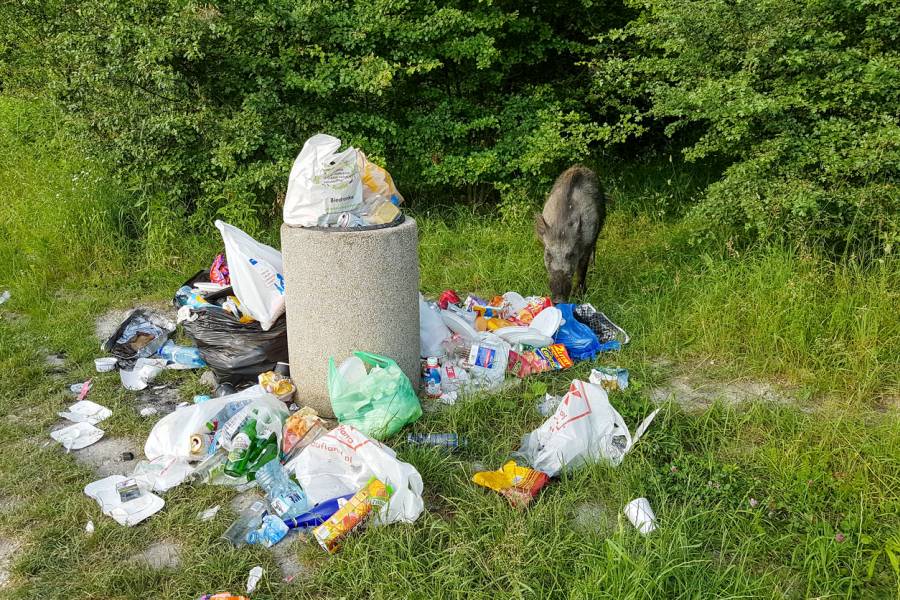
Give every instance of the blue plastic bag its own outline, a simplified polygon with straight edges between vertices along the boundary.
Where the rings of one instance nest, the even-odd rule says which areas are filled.
[[[571,358],[576,361],[592,359],[602,350],[601,345],[596,335],[588,326],[576,319],[573,312],[575,304],[559,304],[555,307],[561,311],[564,321],[554,336],[554,341],[565,346]]]

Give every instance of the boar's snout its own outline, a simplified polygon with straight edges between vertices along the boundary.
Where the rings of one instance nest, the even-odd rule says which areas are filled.
[[[561,271],[549,271],[549,285],[551,292],[551,299],[554,304],[564,303],[568,300],[572,290],[572,274]]]

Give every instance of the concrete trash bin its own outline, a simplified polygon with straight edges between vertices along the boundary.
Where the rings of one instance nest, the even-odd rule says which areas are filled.
[[[355,351],[366,351],[386,356],[395,360],[417,389],[419,384],[420,357],[418,298],[419,276],[417,225],[413,219],[407,217],[397,226],[373,229],[328,229],[281,226],[281,240],[286,292],[285,298],[290,371],[297,388],[297,404],[312,406],[322,417],[334,417],[327,387],[328,358],[333,357],[338,365]]]

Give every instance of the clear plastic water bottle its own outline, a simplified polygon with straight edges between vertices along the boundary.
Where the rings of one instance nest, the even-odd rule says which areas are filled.
[[[430,357],[427,359],[424,376],[426,395],[431,398],[439,398],[441,395],[441,371],[440,366],[436,357]]]
[[[174,363],[185,368],[198,368],[205,367],[206,363],[201,356],[198,348],[193,346],[180,346],[169,340],[157,351],[158,355],[170,362]]]
[[[251,531],[247,534],[246,538],[247,544],[261,544],[267,547],[271,547],[279,542],[286,536],[290,529],[279,517],[269,514],[263,518],[261,527],[257,530]]]
[[[264,490],[274,513],[279,517],[285,519],[295,517],[305,512],[308,508],[307,498],[301,487],[292,481],[277,460],[272,460],[263,465],[256,473],[256,480],[260,488]]]

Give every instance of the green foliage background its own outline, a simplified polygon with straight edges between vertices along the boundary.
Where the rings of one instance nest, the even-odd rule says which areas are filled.
[[[864,245],[889,254],[900,237],[900,205],[896,177],[900,160],[900,5],[893,1],[592,0],[441,2],[430,0],[240,0],[232,2],[87,0],[76,4],[47,0],[17,0],[0,6],[0,76],[5,93],[40,95],[56,103],[97,154],[112,163],[132,194],[128,212],[133,230],[152,237],[155,223],[185,222],[202,230],[217,216],[256,232],[277,219],[290,165],[307,137],[325,130],[360,148],[389,169],[410,201],[489,203],[515,219],[530,212],[560,170],[580,160],[598,167],[602,177],[614,176],[617,155],[665,150],[721,166],[722,174],[694,201],[670,209],[691,214],[697,233],[737,243],[776,239],[819,245],[836,252]]]

